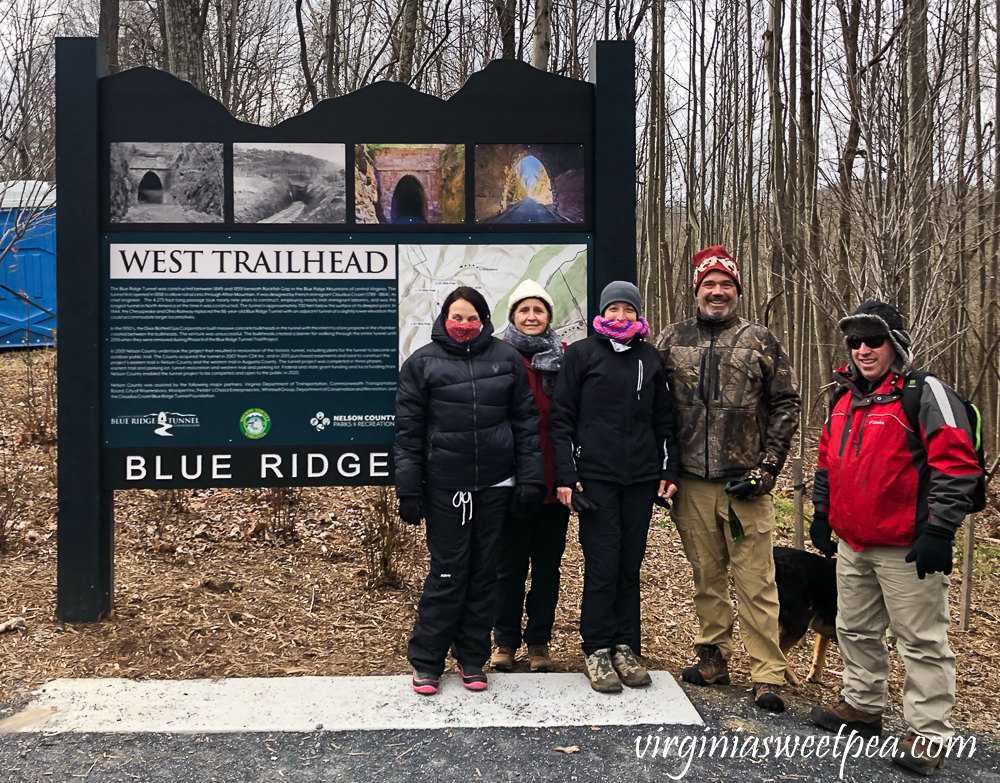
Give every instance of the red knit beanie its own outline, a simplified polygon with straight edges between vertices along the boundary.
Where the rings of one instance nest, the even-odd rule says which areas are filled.
[[[695,278],[694,289],[696,293],[705,276],[711,271],[720,271],[732,277],[736,284],[738,294],[742,295],[739,265],[726,250],[722,245],[705,248],[694,255]]]

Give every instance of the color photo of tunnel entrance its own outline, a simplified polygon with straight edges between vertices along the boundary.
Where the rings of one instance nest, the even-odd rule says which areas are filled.
[[[475,197],[476,223],[542,224],[581,223],[585,222],[585,178],[584,151],[582,145],[562,144],[491,144],[475,146]]]
[[[234,218],[236,223],[345,223],[346,217],[345,144],[282,143],[260,144],[237,143],[233,145],[234,196]]]
[[[463,223],[465,218],[465,146],[458,144],[360,144],[355,146],[355,221],[360,224],[404,224]]]

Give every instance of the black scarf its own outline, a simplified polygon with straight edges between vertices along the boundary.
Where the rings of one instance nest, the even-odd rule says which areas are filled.
[[[556,378],[561,365],[564,349],[558,335],[549,327],[543,334],[535,336],[527,335],[517,330],[514,324],[509,324],[504,333],[504,339],[524,355],[531,357],[531,368],[542,374],[542,388],[545,395],[551,398],[554,390]]]

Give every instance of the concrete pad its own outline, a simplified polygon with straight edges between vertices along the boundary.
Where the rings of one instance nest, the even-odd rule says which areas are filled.
[[[567,673],[533,674],[490,674],[488,691],[473,693],[463,688],[456,674],[445,674],[438,695],[421,697],[410,689],[409,676],[264,678],[172,681],[109,679],[54,679],[41,688],[25,709],[0,723],[0,733],[28,732],[213,733],[238,732],[295,732],[472,727],[548,727],[588,725],[703,725],[701,717],[672,676],[665,672],[652,672],[653,685],[642,689],[626,689],[620,694],[597,694],[583,675]]]

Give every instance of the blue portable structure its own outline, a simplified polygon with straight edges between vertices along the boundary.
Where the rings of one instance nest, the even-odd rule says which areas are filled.
[[[55,343],[56,315],[55,187],[51,182],[33,181],[0,182],[0,349],[9,348],[51,345]]]

